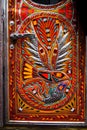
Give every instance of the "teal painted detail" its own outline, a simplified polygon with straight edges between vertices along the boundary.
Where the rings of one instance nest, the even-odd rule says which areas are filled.
[[[49,93],[51,95],[51,97],[54,92],[56,88],[50,88]]]
[[[63,95],[61,99],[64,99],[66,96],[64,92]]]
[[[50,80],[51,79],[51,75],[49,73],[48,75],[48,79]]]
[[[24,48],[24,42],[22,42],[22,48]]]
[[[72,78],[69,79],[72,80]]]
[[[36,67],[36,64],[34,64],[34,67]]]
[[[70,49],[72,49],[72,46],[70,46]]]
[[[22,52],[23,55],[25,53],[23,49]]]
[[[66,87],[68,88],[69,89],[73,86],[71,85]]]
[[[57,82],[59,81],[58,78],[57,78],[53,76],[52,76],[56,83]]]
[[[72,54],[70,54],[71,59],[72,58]]]

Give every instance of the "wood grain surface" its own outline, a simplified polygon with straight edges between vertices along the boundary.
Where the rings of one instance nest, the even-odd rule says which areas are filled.
[[[2,5],[1,7],[2,3],[1,5],[1,0],[0,1],[0,126],[4,125],[3,124],[3,113],[2,115],[3,111],[3,104],[2,106],[3,102],[3,87],[2,89],[3,83],[2,82],[3,76],[3,72],[2,68],[3,64],[3,60],[2,59],[3,55],[2,50],[3,52],[3,48],[2,35],[3,37],[2,32],[2,27],[3,29],[2,22]]]

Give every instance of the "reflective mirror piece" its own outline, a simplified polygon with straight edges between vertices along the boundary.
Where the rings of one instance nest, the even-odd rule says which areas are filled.
[[[63,0],[31,0],[34,2],[40,4],[48,5],[60,3],[59,2]]]
[[[49,6],[44,6],[40,4],[35,3],[30,0],[7,0],[8,7],[7,18],[7,36],[8,40],[7,48],[8,48],[7,55],[7,80],[6,84],[7,96],[8,102],[6,102],[8,107],[6,107],[7,114],[6,117],[7,124],[10,123],[30,124],[34,123],[39,124],[66,124],[68,123],[72,125],[77,123],[81,125],[85,123],[85,116],[86,118],[85,111],[85,69],[83,69],[85,65],[85,47],[83,41],[85,44],[84,35],[80,31],[77,24],[76,13],[74,6],[74,1],[70,0],[63,0],[57,4]],[[81,40],[79,36],[79,35],[81,35]]]

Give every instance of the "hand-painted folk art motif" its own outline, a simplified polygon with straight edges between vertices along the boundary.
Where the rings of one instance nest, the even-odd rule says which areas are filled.
[[[9,46],[8,50],[9,68],[8,67],[9,72],[9,76],[8,81],[9,81],[8,88],[8,92],[9,100],[8,104],[9,112],[8,117],[10,122],[12,121],[25,122],[29,122],[36,123],[34,122],[45,123],[74,122],[76,123],[81,122],[85,122],[85,99],[84,72],[83,68],[84,64],[84,56],[80,52],[82,48],[80,45],[81,44],[78,37],[78,30],[76,22],[76,12],[74,8],[74,4],[72,0],[63,0],[57,4],[51,5],[41,5],[34,2],[30,0],[8,0],[8,30]]]

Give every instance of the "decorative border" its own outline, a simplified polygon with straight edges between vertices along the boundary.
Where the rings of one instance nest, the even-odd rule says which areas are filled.
[[[48,5],[40,4],[36,3],[31,0],[27,1],[29,0],[26,0],[27,3],[30,4],[30,5],[43,10],[47,9],[50,10],[53,8],[56,8],[61,5],[65,3],[67,0],[63,0],[59,2],[56,4]]]
[[[84,53],[85,52],[85,46],[84,49],[82,48],[82,44],[81,43],[79,43],[80,48],[79,48],[79,53],[80,53],[79,60],[82,62],[81,66],[79,66],[80,67],[80,71],[79,72],[80,75],[83,75],[83,77],[80,76],[80,78],[79,78],[80,82],[79,83],[80,84],[82,89],[83,89],[83,91],[80,92],[81,95],[83,92],[84,91],[84,84],[83,84],[83,81],[85,81],[85,78],[83,74],[86,72],[84,70],[82,71],[82,68],[84,68],[85,65],[85,62],[84,62],[85,61],[85,54]],[[24,124],[28,124],[28,123],[24,122],[21,121],[20,123],[19,121],[11,121],[11,120],[7,119],[7,124],[15,124],[16,123],[16,124],[21,124],[24,123]],[[69,122],[62,122],[62,123],[59,123],[57,122],[57,123],[55,122],[55,124],[57,124],[57,125],[61,125],[61,124],[66,125],[68,124],[68,125],[73,125],[75,123],[75,125],[77,125],[77,123],[80,123],[79,125],[82,125],[82,122],[80,123],[80,122],[77,122],[77,123],[74,122],[73,123],[69,123]],[[36,122],[30,122],[35,124],[43,124],[44,122],[38,122],[37,120]],[[4,77],[7,79],[6,77],[8,75],[8,73],[6,73],[6,76]],[[8,82],[6,81],[6,83],[5,83],[5,88],[7,85],[6,83]],[[6,115],[6,118],[7,118],[7,116],[9,113],[8,113],[6,111],[7,115]],[[50,124],[50,122],[48,123],[48,122],[45,122],[46,124]],[[8,65],[8,60],[6,65]],[[7,106],[9,105],[6,102]],[[82,99],[79,100],[82,101]],[[7,58],[9,57],[7,56]],[[8,90],[7,88],[6,90]],[[8,45],[7,45],[8,48]],[[82,49],[83,49],[83,52]],[[7,94],[7,95],[9,95]],[[8,108],[6,107],[6,108]],[[83,38],[84,39],[84,38]],[[6,67],[7,68],[7,67]],[[7,72],[7,71],[6,71]],[[8,97],[8,96],[7,96]],[[85,100],[84,100],[85,101]],[[82,112],[83,113],[83,112]],[[54,123],[53,123],[54,124]],[[85,124],[85,123],[84,124]]]

